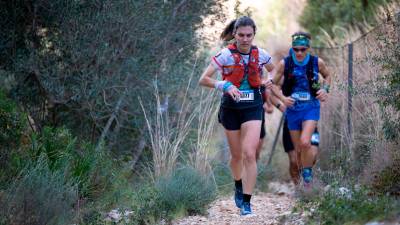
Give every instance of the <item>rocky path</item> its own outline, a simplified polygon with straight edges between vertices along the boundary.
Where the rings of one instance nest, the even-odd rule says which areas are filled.
[[[295,199],[293,195],[292,187],[288,187],[287,185],[277,184],[271,184],[269,188],[273,191],[270,193],[256,193],[252,198],[252,205],[253,215],[247,216],[239,216],[239,209],[234,205],[233,196],[222,197],[213,202],[211,206],[208,210],[206,216],[191,216],[174,221],[173,224],[180,225],[195,225],[199,224],[220,225],[229,225],[250,224],[259,225],[263,224],[267,225],[278,224],[286,224],[299,225],[304,223],[300,215],[292,214],[292,209],[295,204]]]

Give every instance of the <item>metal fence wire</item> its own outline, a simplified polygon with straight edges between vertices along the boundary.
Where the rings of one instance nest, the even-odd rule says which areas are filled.
[[[398,23],[400,16],[398,13],[396,20],[386,21],[347,45],[328,48],[313,48],[313,52],[324,60],[333,76],[331,91],[328,102],[322,104],[321,111],[321,119],[319,123],[321,140],[320,149],[326,153],[321,154],[320,167],[324,167],[325,170],[333,169],[348,170],[354,173],[359,174],[363,172],[366,164],[371,163],[371,159],[385,150],[385,142],[382,134],[383,118],[383,113],[381,108],[379,107],[377,91],[382,84],[380,80],[383,74],[382,65],[379,61],[379,57],[389,51],[385,43],[389,41],[394,41],[399,40],[399,27]]]

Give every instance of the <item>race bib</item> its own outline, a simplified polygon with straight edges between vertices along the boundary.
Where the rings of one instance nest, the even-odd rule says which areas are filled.
[[[301,101],[307,101],[311,100],[311,96],[310,93],[306,92],[296,92],[292,94],[291,97],[296,100]]]
[[[241,94],[239,100],[240,101],[253,101],[254,99],[254,91],[252,90],[241,90]]]

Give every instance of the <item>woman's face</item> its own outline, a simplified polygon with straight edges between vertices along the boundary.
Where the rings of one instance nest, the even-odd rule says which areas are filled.
[[[241,26],[237,28],[235,33],[234,34],[234,35],[238,49],[240,52],[244,53],[248,53],[250,50],[254,36],[254,31],[252,26]]]
[[[309,49],[307,46],[296,46],[292,47],[292,48],[295,54],[297,60],[301,62],[302,61],[304,60],[308,52],[308,48]]]

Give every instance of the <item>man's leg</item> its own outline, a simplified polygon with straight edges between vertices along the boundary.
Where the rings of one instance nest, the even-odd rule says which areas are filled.
[[[311,137],[315,130],[317,121],[309,120],[303,122],[303,129],[301,133],[300,141],[301,153],[302,171],[302,175],[304,183],[308,188],[312,181],[312,168],[314,164],[316,155],[315,149],[313,150],[311,143]]]
[[[311,149],[313,157],[313,166],[315,165],[319,152],[319,146],[320,138],[319,133],[317,127],[312,135],[311,142]]]
[[[289,164],[289,173],[294,184],[298,186],[300,179],[300,174],[299,172],[300,168],[298,164],[298,160],[297,151],[295,151],[295,148],[291,139],[288,127],[288,125],[286,119],[283,126],[282,136],[282,140],[285,152],[288,154]]]
[[[317,152],[314,148],[311,147],[311,137],[315,130],[317,121],[308,120],[303,122],[303,131],[302,129],[300,140],[301,142],[300,146],[301,150],[301,159],[302,165],[305,169],[307,167],[311,167],[314,165],[315,159]]]
[[[298,185],[300,182],[300,168],[298,164],[298,152],[293,149],[292,151],[287,152],[289,160],[289,172],[292,180],[295,185]]]
[[[298,156],[301,152],[301,146],[300,142],[301,130],[290,130],[290,136],[295,149],[295,155]],[[301,157],[296,157],[296,163],[299,168],[301,168]]]
[[[261,129],[260,133],[260,137],[256,152],[256,160],[258,161],[260,157],[260,154],[262,150],[264,140],[265,134],[266,136],[265,123],[265,112],[263,112],[262,119]],[[265,111],[265,108],[264,109]]]

